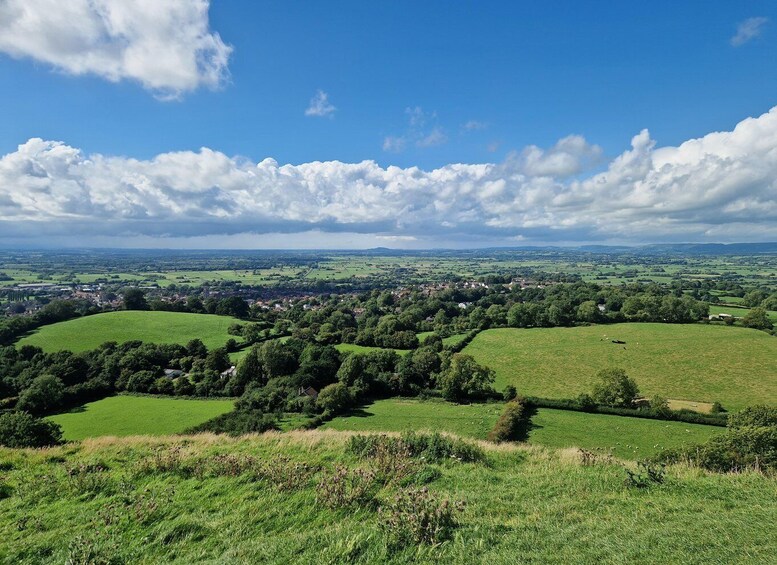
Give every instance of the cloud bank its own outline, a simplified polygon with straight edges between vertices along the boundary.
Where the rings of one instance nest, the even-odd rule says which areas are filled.
[[[208,19],[209,0],[8,0],[0,1],[0,50],[16,58],[29,58],[51,65],[57,70],[74,75],[93,74],[113,82],[134,80],[161,98],[177,98],[200,87],[219,88],[228,76],[228,60],[232,49],[222,41],[218,33],[210,31]]]
[[[604,164],[601,149],[579,136],[566,137],[548,149],[531,146],[498,164],[450,164],[428,172],[418,168],[382,167],[375,163],[314,162],[298,165],[281,165],[271,158],[256,162],[210,150],[163,153],[149,160],[86,154],[61,142],[31,139],[0,159],[0,239],[54,243],[62,236],[144,238],[229,236],[239,234],[318,233],[333,234],[367,234],[398,245],[420,242],[427,246],[481,243],[618,241],[622,242],[681,241],[761,241],[777,239],[777,111],[777,107],[760,117],[744,119],[732,131],[712,133],[674,147],[657,147],[646,129],[633,137],[630,148]]]

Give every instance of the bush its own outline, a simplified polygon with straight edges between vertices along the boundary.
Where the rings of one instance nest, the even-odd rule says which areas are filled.
[[[413,432],[406,432],[400,438],[383,435],[366,435],[358,434],[349,438],[348,451],[361,457],[374,457],[382,450],[406,451],[410,457],[423,457],[428,461],[433,462],[452,459],[462,462],[473,462],[485,460],[485,453],[475,445],[462,440],[443,436],[437,433],[431,434],[421,434]]]
[[[368,508],[373,506],[375,502],[375,496],[380,487],[376,479],[376,475],[373,471],[361,469],[351,469],[338,465],[333,474],[324,474],[321,478],[317,488],[316,501],[332,509],[345,508]]]
[[[426,487],[418,489],[411,489],[397,493],[390,503],[379,509],[381,526],[388,534],[393,545],[402,546],[424,543],[429,544],[437,544],[451,538],[453,531],[458,525],[454,512],[464,510],[464,502],[452,503],[448,500],[438,501],[431,495]]]
[[[502,442],[517,439],[526,425],[526,412],[524,404],[521,400],[514,400],[507,403],[504,410],[497,421],[494,427],[488,434],[488,440],[494,442]]]
[[[512,385],[508,385],[503,392],[503,397],[506,402],[514,400],[517,396],[517,391],[516,387]]]
[[[764,405],[754,405],[728,416],[728,427],[732,429],[747,427],[777,427],[777,407],[773,407]]]
[[[269,414],[265,414],[259,410],[238,410],[217,416],[203,423],[189,429],[184,433],[195,433],[208,432],[224,434],[228,434],[232,436],[237,436],[252,433],[261,433],[266,431],[278,429],[275,416]]]
[[[36,418],[25,412],[8,412],[0,416],[0,445],[13,448],[24,448],[31,447],[36,448],[54,445],[61,442],[62,432],[60,425],[48,421]]]
[[[745,427],[730,430],[726,433],[711,438],[707,443],[697,446],[668,451],[658,456],[655,460],[669,462],[686,462],[711,471],[724,472],[738,472],[750,469],[757,470],[777,470],[777,427]]]

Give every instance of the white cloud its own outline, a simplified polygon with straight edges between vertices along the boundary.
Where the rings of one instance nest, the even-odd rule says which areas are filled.
[[[322,90],[319,89],[311,99],[308,107],[305,111],[305,116],[316,117],[332,117],[337,108],[331,104],[328,99],[328,94]]]
[[[382,147],[383,151],[390,152],[398,153],[403,151],[406,145],[406,141],[404,137],[386,136],[383,141]]]
[[[51,65],[57,70],[74,75],[93,74],[113,82],[134,80],[161,98],[177,98],[200,87],[219,88],[228,77],[228,61],[232,48],[222,41],[219,34],[210,30],[208,19],[209,0],[4,0],[0,5],[0,50],[16,58],[29,58]]]
[[[739,23],[735,35],[729,40],[732,46],[737,47],[742,45],[761,35],[766,24],[768,23],[769,19],[765,17],[751,17]]]
[[[426,148],[444,144],[449,140],[441,128],[435,127],[427,134],[416,141],[416,146]]]
[[[513,161],[517,169],[530,176],[568,177],[579,173],[593,165],[597,164],[602,155],[602,149],[597,145],[591,145],[580,135],[570,135],[560,140],[551,148],[544,150],[534,145],[526,147],[522,152],[508,156],[508,159]]]
[[[476,120],[469,120],[462,125],[462,130],[469,132],[470,131],[485,130],[488,126],[488,124],[482,121]]]
[[[280,165],[270,158],[257,163],[204,148],[198,151],[166,153],[147,160],[86,154],[64,143],[31,139],[0,159],[0,241],[55,243],[78,236],[89,242],[108,238],[177,241],[181,238],[225,238],[261,234],[306,233],[349,234],[344,241],[395,241],[435,247],[458,241],[475,242],[546,241],[616,241],[629,242],[675,240],[777,240],[777,111],[776,107],[762,116],[743,120],[731,131],[715,132],[674,147],[657,147],[646,130],[633,137],[630,148],[603,166],[601,172],[585,174],[586,167],[601,156],[601,150],[578,135],[565,138],[546,150],[532,146],[499,164],[450,164],[427,172],[418,168],[382,167],[370,160],[359,163],[315,162],[298,165]]]

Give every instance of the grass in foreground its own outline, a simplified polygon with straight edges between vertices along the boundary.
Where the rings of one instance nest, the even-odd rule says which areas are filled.
[[[485,447],[489,465],[448,462],[426,466],[440,473],[427,486],[434,496],[467,502],[452,539],[437,546],[391,547],[374,508],[331,510],[315,499],[322,470],[291,490],[278,490],[271,481],[255,481],[248,474],[188,476],[175,472],[177,458],[230,462],[222,456],[246,455],[271,464],[283,456],[331,472],[336,464],[352,468],[366,464],[345,452],[342,434],[318,431],[231,439],[209,435],[180,438],[107,438],[46,450],[0,450],[5,497],[0,500],[0,561],[39,564],[109,560],[128,563],[258,562],[273,563],[595,563],[770,563],[777,552],[775,480],[754,473],[716,475],[670,466],[665,484],[642,490],[624,487],[624,470],[616,463],[582,465],[576,453],[549,451],[543,448]],[[378,504],[385,505],[401,487],[389,486],[377,492]],[[148,461],[163,463],[149,469]]]
[[[637,382],[642,393],[647,396],[658,395],[673,399],[711,402],[718,401],[730,410],[757,403],[777,404],[777,373],[774,368],[777,357],[777,339],[763,332],[742,328],[697,324],[685,325],[631,323],[572,328],[498,329],[481,332],[463,351],[496,371],[496,386],[499,391],[509,384],[516,386],[520,395],[570,399],[593,389],[598,370],[612,366],[623,367]],[[625,345],[611,343],[612,338],[625,341]]]
[[[419,401],[414,399],[388,399],[376,401],[347,415],[332,420],[323,425],[322,429],[361,431],[401,432],[410,430],[417,431],[425,430],[446,432],[478,439],[485,439],[488,433],[492,429],[503,409],[503,404],[483,404],[461,405],[438,400]]]
[[[48,419],[62,426],[64,438],[68,440],[79,440],[90,437],[107,436],[155,435],[166,435],[180,433],[187,429],[233,409],[235,403],[231,400],[215,400],[181,399],[161,397],[119,395],[86,404],[69,412],[50,416]]]
[[[223,346],[232,337],[227,332],[230,325],[240,321],[232,317],[202,314],[154,311],[117,311],[79,318],[42,327],[30,335],[21,339],[16,345],[32,345],[37,346],[48,352],[67,350],[77,352],[93,349],[108,341],[124,342],[134,340],[139,340],[151,343],[174,343],[185,345],[190,339],[199,338],[209,349]]]
[[[713,435],[723,433],[723,429],[719,427],[670,421],[664,421],[540,408],[532,418],[528,441],[533,444],[557,448],[575,447],[605,452],[622,459],[641,459],[654,455],[662,450],[703,443]]]

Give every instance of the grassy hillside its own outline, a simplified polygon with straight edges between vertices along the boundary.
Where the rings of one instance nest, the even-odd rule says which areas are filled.
[[[4,496],[0,499],[0,561],[17,564],[78,563],[351,563],[677,563],[770,563],[777,552],[775,480],[754,474],[713,475],[670,466],[666,483],[645,489],[626,488],[622,466],[610,462],[584,466],[575,452],[526,447],[486,448],[487,463],[417,462],[433,497],[466,502],[451,539],[439,545],[392,545],[375,507],[388,505],[405,486],[390,484],[376,491],[377,504],[333,509],[317,501],[319,481],[329,485],[335,465],[371,468],[371,462],[346,453],[341,433],[315,431],[234,439],[219,437],[101,439],[47,450],[0,450]],[[239,462],[249,461],[263,469],[259,474],[241,469]],[[313,466],[312,476],[294,464]]]
[[[134,340],[157,343],[174,343],[185,344],[191,339],[200,338],[208,348],[222,347],[231,336],[226,332],[230,325],[239,321],[232,317],[200,314],[154,311],[118,311],[94,315],[45,326],[19,341],[18,345],[32,345],[40,347],[49,352],[62,350],[81,351],[92,349],[107,341],[124,342]]]
[[[168,435],[182,432],[187,429],[233,409],[235,403],[231,400],[208,400],[120,395],[92,402],[68,412],[51,416],[48,419],[62,425],[65,440],[79,440],[89,437],[108,436],[153,435]]]
[[[688,325],[653,324],[616,324],[574,328],[498,329],[481,332],[463,351],[496,370],[496,387],[500,390],[509,383],[515,385],[520,394],[556,398],[570,398],[591,390],[596,381],[595,372],[610,366],[623,367],[638,383],[643,394],[663,396],[680,400],[719,401],[728,409],[738,409],[753,403],[777,403],[777,372],[774,367],[777,356],[777,339],[763,332],[741,328],[698,324]],[[611,343],[612,338],[625,341],[625,345]]]
[[[436,400],[420,401],[413,399],[387,399],[377,401],[361,409],[326,423],[322,428],[339,430],[400,432],[410,430],[441,431],[484,440],[504,408],[503,404],[484,404],[462,405]]]
[[[559,448],[575,447],[609,453],[618,458],[638,460],[654,455],[662,450],[703,443],[713,435],[724,432],[720,427],[669,421],[664,421],[540,408],[532,418],[528,441],[533,444]]]

